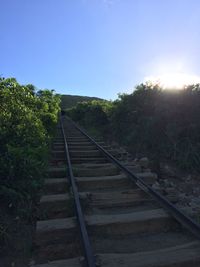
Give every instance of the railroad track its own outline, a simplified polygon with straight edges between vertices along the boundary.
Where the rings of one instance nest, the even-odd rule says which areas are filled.
[[[51,164],[49,171],[49,178],[45,180],[45,193],[41,200],[41,211],[36,229],[36,246],[34,259],[36,267],[74,267],[87,266],[92,267],[96,266],[109,267],[176,267],[180,266],[187,267],[200,266],[200,227],[180,211],[170,202],[152,189],[150,185],[156,177],[147,170],[142,171],[140,166],[133,164],[130,170],[113,157],[111,149],[102,142],[95,143],[84,131],[80,129],[69,119],[64,117],[58,127],[57,135],[53,144]]]

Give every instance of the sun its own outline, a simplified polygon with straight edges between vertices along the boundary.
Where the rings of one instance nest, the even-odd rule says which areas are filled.
[[[150,82],[154,84],[160,84],[158,85],[164,89],[166,89],[179,90],[184,88],[184,87],[188,85],[200,83],[200,77],[196,75],[193,75],[180,72],[174,72],[170,73],[165,73],[161,75],[157,76],[150,76],[145,78],[145,79],[146,82]]]

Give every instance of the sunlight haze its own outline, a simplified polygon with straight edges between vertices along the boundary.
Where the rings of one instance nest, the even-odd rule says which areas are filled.
[[[191,84],[195,84],[200,83],[200,77],[195,75],[190,75],[186,73],[178,73],[173,72],[175,73],[166,73],[156,77],[154,76],[152,76],[146,77],[144,81],[147,82],[153,82],[151,83],[160,85],[161,88],[166,89],[170,89],[174,90],[179,89],[183,89],[185,85],[186,86]]]

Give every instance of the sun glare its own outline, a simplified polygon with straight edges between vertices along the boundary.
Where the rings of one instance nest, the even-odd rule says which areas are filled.
[[[191,75],[179,72],[175,72],[173,73],[167,73],[157,76],[158,77],[152,76],[146,77],[145,80],[146,82],[150,82],[154,84],[158,84],[164,89],[172,89],[179,90],[184,88],[184,86],[188,86],[187,85],[200,83],[200,77],[195,75]]]

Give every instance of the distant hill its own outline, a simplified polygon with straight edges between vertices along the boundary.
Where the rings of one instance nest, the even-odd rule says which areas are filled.
[[[103,99],[95,97],[82,96],[72,95],[61,95],[61,107],[62,109],[66,109],[70,108],[74,106],[79,102],[89,101],[96,100],[103,100]]]

